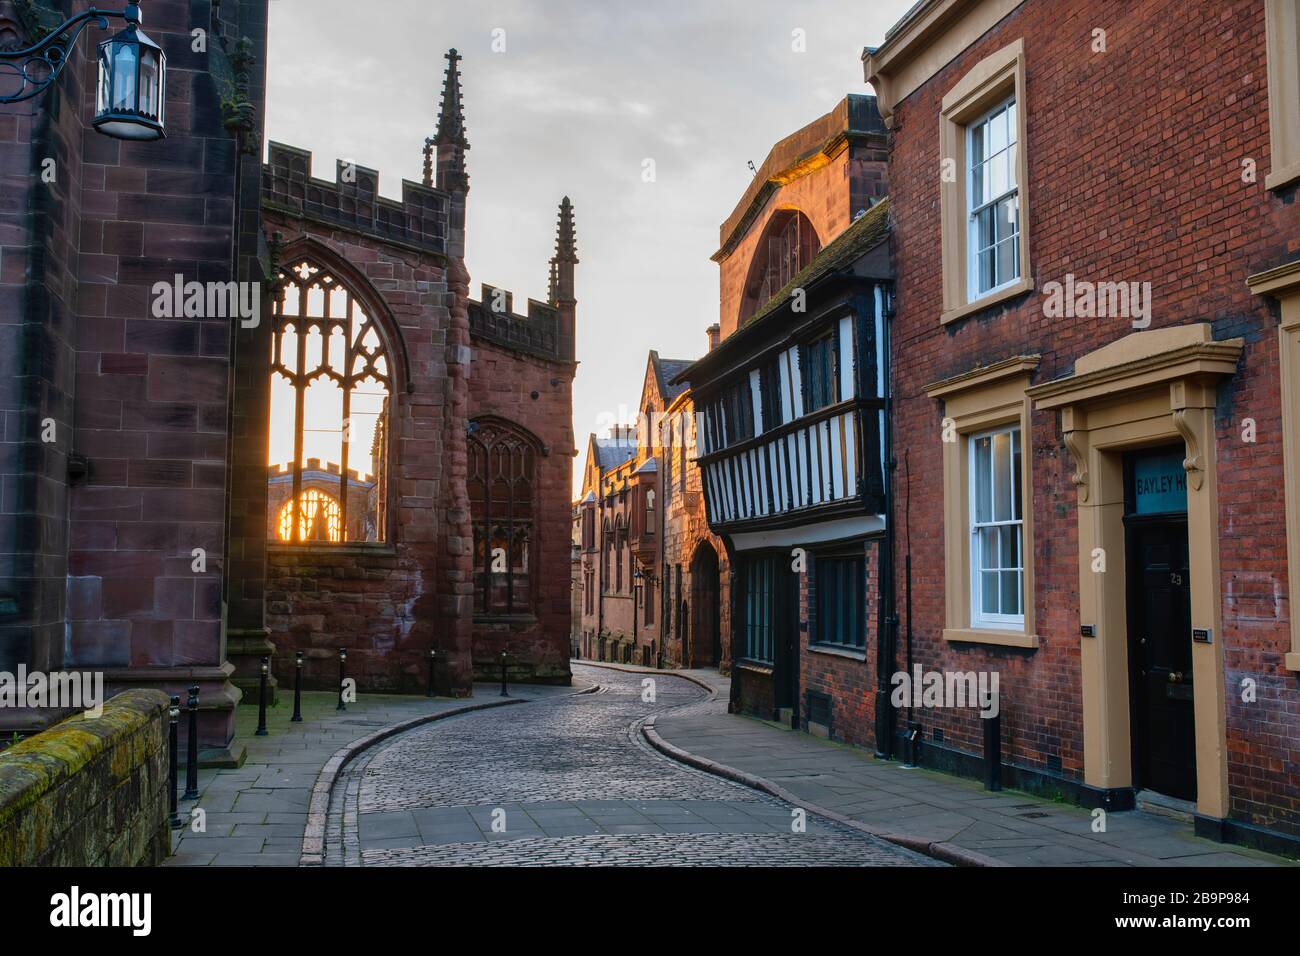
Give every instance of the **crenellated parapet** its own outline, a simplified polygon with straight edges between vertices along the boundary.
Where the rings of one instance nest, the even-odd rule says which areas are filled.
[[[337,160],[335,182],[312,178],[312,152],[272,141],[267,162],[263,167],[262,192],[264,205],[274,211],[346,229],[383,241],[400,243],[424,251],[446,256],[449,207],[449,198],[446,192],[403,179],[401,202],[379,196],[379,171]]]
[[[476,338],[552,360],[561,361],[565,358],[562,352],[558,309],[552,305],[529,298],[526,316],[513,312],[513,294],[483,283],[481,289],[481,300],[467,302],[471,335]]]
[[[303,481],[333,480],[336,485],[341,476],[340,465],[333,462],[323,462],[317,458],[309,458],[303,463],[302,477]],[[274,482],[293,481],[293,471],[286,464],[269,464],[268,475],[270,481]],[[374,483],[374,479],[364,479],[358,470],[349,468],[348,472],[349,484],[364,487],[371,487]]]

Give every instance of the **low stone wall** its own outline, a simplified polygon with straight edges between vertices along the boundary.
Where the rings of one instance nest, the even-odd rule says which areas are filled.
[[[99,719],[73,717],[0,753],[0,866],[125,866],[158,864],[169,853],[167,719],[168,697],[159,691],[134,689],[108,699]]]

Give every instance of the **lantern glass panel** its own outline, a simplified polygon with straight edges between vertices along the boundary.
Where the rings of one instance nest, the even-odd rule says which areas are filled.
[[[141,50],[140,69],[140,92],[139,111],[143,114],[150,117],[156,117],[159,113],[157,100],[159,69],[157,54],[151,50],[146,48]]]
[[[111,67],[110,48],[102,45],[99,49],[99,64],[96,111],[98,115],[107,111],[111,96]]]
[[[129,43],[114,43],[112,55],[111,107],[113,111],[135,111],[137,100],[137,75],[138,63],[136,45]]]

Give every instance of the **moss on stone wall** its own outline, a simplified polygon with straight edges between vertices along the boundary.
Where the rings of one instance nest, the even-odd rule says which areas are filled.
[[[43,865],[129,865],[156,863],[168,852],[167,801],[167,696],[156,690],[128,690],[105,703],[102,716],[92,719],[77,715],[0,753],[0,866]]]

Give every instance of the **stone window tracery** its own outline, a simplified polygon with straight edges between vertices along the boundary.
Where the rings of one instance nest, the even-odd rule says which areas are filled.
[[[387,505],[387,424],[392,386],[390,354],[380,328],[352,289],[323,264],[304,255],[280,272],[280,285],[272,313],[271,392],[268,459],[271,467],[268,509],[272,538],[284,543],[334,544],[385,541],[385,513]]]

